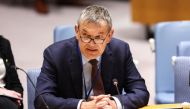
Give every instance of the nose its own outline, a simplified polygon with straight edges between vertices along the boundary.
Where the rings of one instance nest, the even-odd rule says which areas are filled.
[[[90,43],[89,41],[90,45],[95,45],[96,44],[94,40],[95,39],[91,39]]]

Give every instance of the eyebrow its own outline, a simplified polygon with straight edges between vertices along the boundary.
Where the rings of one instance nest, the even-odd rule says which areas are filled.
[[[103,33],[105,32],[101,32],[97,34],[100,34],[98,35],[97,36],[105,34]],[[87,33],[89,32],[84,29],[82,29],[82,31]],[[88,33],[88,35],[89,35],[89,34]]]
[[[82,31],[87,32],[85,29],[82,29]]]

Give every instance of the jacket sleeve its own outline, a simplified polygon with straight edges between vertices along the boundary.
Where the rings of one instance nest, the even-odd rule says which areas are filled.
[[[14,56],[13,55],[10,43],[9,41],[5,39],[4,48],[5,57],[4,60],[6,68],[6,75],[5,79],[6,85],[5,87],[10,90],[13,90],[18,92],[22,94],[20,95],[23,95],[23,88],[18,77],[18,75],[16,69],[11,66],[15,66]]]
[[[120,99],[121,103],[124,105],[125,109],[137,109],[144,106],[148,104],[149,97],[149,93],[146,87],[144,79],[142,78],[137,69],[134,63],[133,64],[133,59],[130,51],[129,46],[127,43],[124,50],[125,57],[124,55],[124,83],[122,85],[124,88],[125,94],[121,95],[122,96],[117,95],[118,99]]]
[[[43,65],[41,69],[41,72],[37,80],[37,85],[36,87],[38,91],[36,94],[35,103],[34,101],[35,107],[37,109],[44,109],[44,103],[42,99],[42,96],[49,107],[51,109],[77,109],[77,106],[80,99],[70,98],[64,98],[59,96],[58,94],[57,83],[56,70],[52,54],[50,49],[46,49],[44,52],[44,58]]]

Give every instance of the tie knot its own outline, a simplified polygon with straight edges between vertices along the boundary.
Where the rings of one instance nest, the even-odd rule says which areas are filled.
[[[93,59],[88,62],[93,66],[97,65],[98,61],[95,59]]]

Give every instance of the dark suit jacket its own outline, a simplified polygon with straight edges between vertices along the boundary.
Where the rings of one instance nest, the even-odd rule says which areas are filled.
[[[43,64],[40,75],[37,81],[37,89],[41,95],[45,98],[45,100],[50,108],[51,109],[76,109],[79,101],[82,97],[82,86],[83,88],[82,79],[82,67],[81,56],[76,38],[72,38],[67,40],[61,41],[50,46],[44,51],[44,59]],[[149,95],[144,80],[140,75],[135,66],[133,62],[132,56],[128,44],[118,39],[112,38],[111,42],[107,46],[102,56],[101,63],[101,73],[103,80],[105,90],[106,94],[110,94],[117,97],[124,105],[126,109],[136,109],[145,105],[148,103]],[[126,94],[121,96],[117,95],[117,91],[115,87],[112,82],[115,77],[118,81],[120,94],[124,88]],[[39,107],[43,105],[43,104],[38,94],[36,94],[35,105],[36,109],[42,109]]]
[[[13,90],[22,94],[23,96],[23,88],[20,82],[17,74],[16,69],[12,68],[11,67],[11,66],[15,66],[14,58],[12,52],[10,43],[7,39],[3,38],[0,34],[0,56],[3,60],[5,64],[6,70],[6,74],[4,80],[6,84],[5,88],[10,89],[8,90]]]

